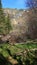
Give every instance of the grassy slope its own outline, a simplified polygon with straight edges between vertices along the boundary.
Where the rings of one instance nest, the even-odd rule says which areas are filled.
[[[29,44],[31,43],[25,44],[17,44],[13,46],[9,44],[5,43],[7,44],[1,44],[0,47],[0,53],[3,54],[4,57],[8,57],[9,55],[8,49],[9,51],[10,49],[10,53],[13,54],[18,53],[26,49],[32,49],[37,48],[37,44],[36,43],[32,44],[33,43]]]
[[[25,51],[25,49],[34,49],[37,48],[37,43],[34,43],[34,44],[32,43],[30,44],[30,43],[27,43],[27,44],[18,44],[18,43],[13,46],[7,43],[4,43],[4,44],[0,44],[0,65],[4,65],[5,62],[5,65],[19,65],[20,64],[21,65],[20,63],[21,58],[27,59],[26,58],[24,58],[24,56],[20,56],[20,55],[18,56],[17,54],[18,54],[24,50]],[[28,60],[31,59],[30,62],[32,61],[32,63],[34,63],[33,60],[35,60],[35,59],[33,59],[33,57],[32,56],[34,56],[35,57],[36,56],[29,52],[29,55],[30,57],[28,57]],[[23,59],[22,60],[23,61],[22,63],[24,62],[25,63],[28,64],[28,63],[23,61]],[[34,65],[37,65],[37,63],[34,64]],[[14,59],[14,58],[17,58],[17,59]],[[19,60],[17,61],[17,59]],[[33,65],[33,64],[31,64],[31,65]],[[17,57],[16,56],[17,55]],[[33,52],[34,53],[34,52]],[[37,53],[36,54],[37,54]],[[32,59],[31,58],[32,58]],[[37,62],[37,61],[36,61]],[[30,65],[30,64],[29,64]]]

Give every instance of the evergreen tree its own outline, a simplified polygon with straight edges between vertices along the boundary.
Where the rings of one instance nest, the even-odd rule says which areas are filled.
[[[1,0],[0,1],[0,8],[2,8]]]
[[[6,26],[7,32],[8,34],[12,28],[10,23],[10,19],[9,14],[8,14],[6,22]]]
[[[3,12],[1,0],[0,1],[0,34],[5,34],[5,30],[6,32],[5,27],[5,17]]]
[[[9,14],[8,14],[7,18],[5,17],[3,12],[1,0],[0,1],[0,34],[5,34],[9,33],[9,32],[11,29],[10,21]]]

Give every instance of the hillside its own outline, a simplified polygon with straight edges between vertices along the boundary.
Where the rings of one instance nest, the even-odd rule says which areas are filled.
[[[11,23],[10,23],[12,27],[12,30],[10,30],[10,32],[8,34],[4,35],[4,34],[0,35],[0,65],[4,65],[5,64],[5,65],[37,65],[37,7],[35,11],[32,8],[31,10],[3,9],[5,17],[7,17],[9,15],[9,20],[8,21],[5,21],[5,24],[6,22],[8,23],[9,21],[10,20]],[[4,23],[0,25],[3,25],[3,28],[5,25],[3,25]],[[5,31],[5,34],[7,31]],[[34,38],[35,40],[33,40]],[[7,19],[7,18],[6,18]],[[3,22],[3,21],[2,21]],[[8,25],[9,25],[9,24]]]
[[[27,10],[21,9],[20,10],[14,9],[3,9],[5,17],[7,17],[8,13],[9,14],[10,20],[11,23],[10,23],[12,27],[12,30],[8,33],[10,33],[7,37],[9,38],[8,36],[10,35],[10,41],[12,41],[12,42],[15,41],[19,42],[23,42],[28,39],[36,39],[37,37],[37,8],[33,9],[29,9]],[[6,37],[2,38],[5,39]],[[12,39],[13,39],[14,40],[12,40]]]
[[[15,30],[19,30],[21,33],[23,30],[23,33],[28,32],[28,34],[32,34],[33,31],[35,35],[37,31],[36,27],[37,29],[37,8],[34,9],[36,10],[32,9],[25,10],[21,9],[20,10],[14,9],[4,9],[4,13],[6,17],[8,13],[9,14],[11,23],[11,25],[14,31]],[[28,31],[28,29],[29,29],[29,30]],[[35,29],[36,29],[36,30],[35,31]],[[24,30],[25,30],[25,31],[24,32]],[[31,31],[31,32],[30,33],[30,31]],[[33,36],[34,36],[34,35],[33,34]],[[37,36],[36,35],[36,37],[37,37]]]

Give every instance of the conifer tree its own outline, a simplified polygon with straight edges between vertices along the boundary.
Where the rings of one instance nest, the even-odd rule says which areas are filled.
[[[0,34],[5,34],[9,33],[9,32],[11,29],[10,20],[9,15],[8,13],[7,19],[4,15],[2,5],[1,0],[0,1]]]
[[[7,33],[9,33],[12,28],[10,22],[10,20],[9,13],[6,19],[8,19],[6,21],[6,25]]]
[[[5,32],[5,17],[3,12],[1,0],[0,1],[0,34],[4,34]]]

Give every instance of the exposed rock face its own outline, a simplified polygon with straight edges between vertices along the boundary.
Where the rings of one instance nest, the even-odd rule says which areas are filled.
[[[22,15],[24,11],[25,10],[21,10],[13,9],[4,9],[4,15],[7,16],[9,14],[11,22],[11,24],[14,30],[17,26],[17,24],[21,22],[20,18],[21,20],[20,16],[21,18]],[[19,20],[19,21],[18,22],[18,20]]]
[[[28,38],[35,39],[37,38],[37,8],[35,8],[35,12],[34,13],[34,9],[28,10],[23,10],[11,9],[2,9],[4,10],[4,14],[6,17],[8,13],[10,15],[11,25],[13,29],[14,30],[18,30],[16,32],[14,31],[15,32],[11,33],[12,35],[10,39],[11,40],[13,40],[11,39],[16,40],[20,39],[22,41],[26,41],[24,40]],[[19,32],[19,36],[18,34]],[[17,32],[18,32],[18,33],[17,34]],[[13,38],[14,38],[15,39],[13,39]]]

